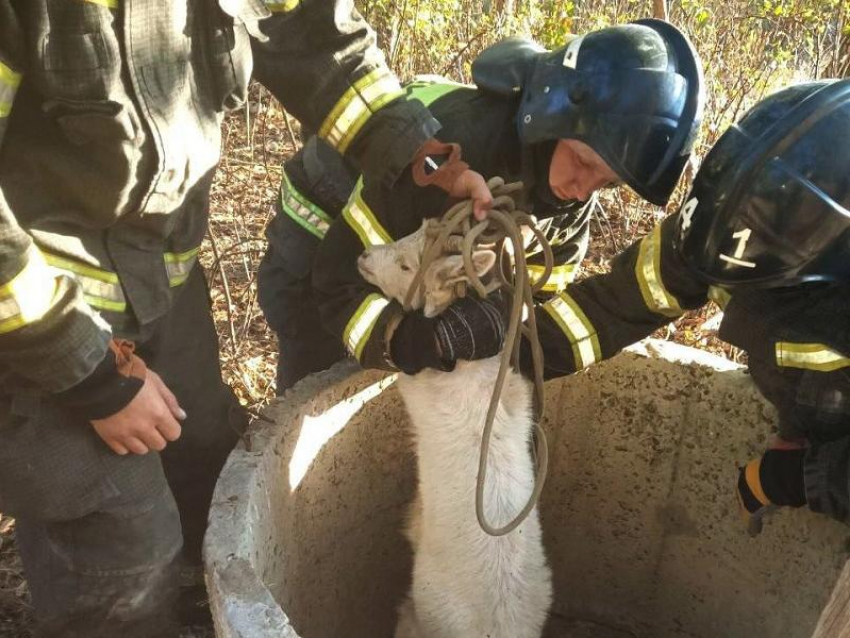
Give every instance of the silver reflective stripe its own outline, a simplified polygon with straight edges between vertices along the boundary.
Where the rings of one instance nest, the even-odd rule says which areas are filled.
[[[23,75],[12,70],[11,68],[0,62],[0,118],[7,117],[11,111],[12,106],[15,96]]]
[[[288,12],[293,10],[300,5],[301,0],[285,0],[281,1],[271,0],[264,0],[266,7],[272,12]]]
[[[661,226],[656,226],[652,233],[642,239],[635,269],[636,276],[644,302],[650,311],[670,317],[680,316],[684,312],[676,298],[665,287],[662,279],[660,266],[661,256]]]
[[[346,345],[351,353],[359,360],[363,350],[370,337],[375,324],[384,308],[389,304],[389,300],[374,292],[364,299],[346,326],[343,337]]]
[[[188,277],[197,260],[197,255],[200,248],[196,248],[180,253],[164,253],[164,260],[170,287],[175,287],[184,283]]]
[[[358,80],[347,90],[334,107],[319,129],[319,136],[336,148],[340,153],[344,153],[352,141],[371,115],[390,101],[403,94],[396,78],[386,69],[376,69]]]
[[[111,9],[117,9],[119,2],[119,0],[84,0],[87,2],[107,7]]]
[[[45,252],[44,257],[47,263],[61,274],[75,278],[82,289],[85,300],[91,307],[116,312],[124,312],[126,308],[126,300],[118,278],[117,274]]]
[[[26,265],[12,280],[0,287],[0,334],[8,333],[40,319],[53,306],[56,287],[55,277],[39,252],[35,249],[30,249]]]
[[[596,330],[585,314],[572,297],[564,291],[557,296],[544,304],[544,308],[562,330],[572,347],[576,369],[581,369],[601,360],[601,349]]]
[[[374,214],[362,198],[362,191],[363,183],[361,177],[357,183],[342,213],[345,220],[358,236],[365,247],[387,244],[392,242],[392,238],[377,220]]]
[[[281,208],[290,218],[312,234],[321,239],[327,231],[331,218],[319,207],[314,204],[295,188],[284,171],[280,190]]]
[[[778,366],[813,370],[825,372],[829,372],[850,366],[850,359],[824,344],[814,343],[803,343],[777,342],[775,346],[776,362]]]
[[[559,292],[565,289],[567,285],[573,282],[575,276],[576,268],[575,264],[565,264],[553,267],[550,275],[543,287],[542,290],[548,292]],[[534,284],[542,276],[545,269],[543,265],[528,265],[527,269],[531,280]]]

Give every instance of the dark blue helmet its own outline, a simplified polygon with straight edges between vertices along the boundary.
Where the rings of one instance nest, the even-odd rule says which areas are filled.
[[[524,146],[565,138],[581,140],[595,150],[619,176],[642,197],[660,206],[667,202],[689,157],[701,121],[704,101],[703,75],[698,56],[687,38],[670,23],[648,18],[631,24],[606,28],[573,39],[563,48],[550,52],[527,40],[514,38],[498,44],[482,53],[473,65],[473,77],[479,87],[504,93],[521,91],[518,119],[519,135]]]
[[[722,135],[707,156],[681,209],[677,246],[685,261],[706,281],[724,287],[786,287],[809,281],[850,281],[850,80],[832,80],[793,85],[764,99]]]

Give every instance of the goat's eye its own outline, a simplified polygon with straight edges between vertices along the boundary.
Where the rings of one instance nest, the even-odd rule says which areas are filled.
[[[407,272],[411,271],[411,269],[407,264],[403,263],[399,265],[402,271]]]

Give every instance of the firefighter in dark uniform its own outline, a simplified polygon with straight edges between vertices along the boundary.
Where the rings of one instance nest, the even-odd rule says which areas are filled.
[[[813,82],[790,87],[765,99],[722,136],[708,154],[680,211],[613,260],[612,272],[577,283],[539,309],[538,316],[548,378],[570,373],[613,354],[685,312],[714,299],[725,309],[718,336],[748,353],[748,366],[755,384],[779,411],[777,444],[741,469],[736,489],[752,533],[759,531],[763,514],[779,506],[804,507],[846,522],[850,516],[850,195],[850,80]]]
[[[181,560],[198,566],[207,513],[217,474],[238,437],[241,410],[220,376],[216,337],[197,253],[206,229],[209,190],[219,157],[222,114],[244,102],[251,73],[328,144],[362,169],[368,183],[388,188],[440,126],[422,105],[401,100],[400,85],[387,68],[369,29],[347,0],[219,0],[156,2],[152,0],[0,0],[0,493],[0,511],[18,518],[17,535],[41,635],[65,637],[176,636],[172,613]],[[486,206],[484,180],[469,171],[458,174],[456,196],[471,192]]]
[[[484,175],[524,181],[530,206],[553,245],[556,266],[543,291],[549,296],[563,290],[586,251],[591,207],[585,204],[595,189],[623,181],[652,203],[665,204],[686,163],[703,108],[701,64],[686,37],[666,22],[646,20],[609,28],[571,39],[564,48],[550,52],[525,39],[510,39],[488,49],[474,62],[472,72],[477,89],[435,77],[422,78],[404,87],[408,101],[426,104],[443,125],[436,139],[461,145],[464,161]],[[259,273],[259,299],[268,320],[280,338],[279,392],[310,372],[325,368],[348,352],[366,367],[408,366],[395,355],[390,365],[387,358],[387,326],[396,323],[401,311],[360,278],[355,261],[364,248],[412,233],[424,218],[439,215],[447,205],[445,193],[433,188],[419,188],[410,172],[405,172],[394,190],[357,183],[346,200],[338,185],[349,188],[356,176],[347,166],[323,155],[321,143],[312,140],[286,165],[277,214],[267,232],[270,246]],[[424,320],[420,313],[403,322],[395,338],[410,334],[412,356],[434,356],[432,351],[417,353],[414,336]],[[543,259],[532,244],[529,259],[531,277],[540,277]],[[437,148],[428,161],[442,168],[449,155]],[[305,298],[319,305],[321,312],[305,311]],[[314,292],[309,280],[315,253]],[[471,306],[465,310],[476,316],[481,309]]]

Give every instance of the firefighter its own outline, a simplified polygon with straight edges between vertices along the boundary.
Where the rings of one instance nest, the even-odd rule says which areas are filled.
[[[739,472],[736,493],[751,534],[760,531],[764,514],[780,507],[804,507],[846,522],[850,515],[850,206],[850,80],[829,80],[794,85],[767,97],[722,135],[706,157],[680,210],[614,259],[611,272],[575,283],[536,309],[547,379],[569,374],[615,354],[687,311],[715,299],[725,310],[718,336],[747,352],[750,374],[760,391],[778,409],[777,438],[760,457],[745,464]],[[530,353],[525,351],[521,367],[530,371]]]
[[[511,38],[488,49],[473,63],[472,73],[477,89],[435,77],[421,78],[404,87],[408,101],[425,104],[445,127],[435,137],[446,145],[429,148],[428,166],[443,169],[457,161],[450,143],[460,144],[463,162],[485,175],[524,180],[530,205],[554,246],[556,267],[545,288],[549,295],[563,289],[586,251],[591,207],[585,204],[595,189],[625,182],[641,196],[661,206],[667,201],[686,163],[702,111],[703,89],[699,59],[685,36],[667,22],[644,20],[576,37],[552,53],[527,40]],[[268,230],[269,248],[259,272],[259,300],[280,341],[279,392],[310,372],[325,368],[348,352],[366,367],[416,366],[399,354],[403,347],[414,358],[436,358],[431,339],[415,339],[425,321],[420,312],[405,319],[396,332],[395,353],[389,354],[387,327],[399,321],[401,309],[363,281],[356,268],[356,257],[368,246],[403,236],[418,228],[423,218],[441,214],[448,203],[443,191],[432,187],[420,188],[412,171],[405,172],[393,190],[356,182],[356,172],[323,150],[321,141],[309,140],[303,151],[286,164],[277,214]],[[539,277],[543,260],[531,245],[530,275]],[[475,315],[482,309],[470,307],[467,311]],[[418,182],[435,179],[425,174]],[[311,271],[316,290],[310,290]]]
[[[196,255],[206,228],[210,185],[219,158],[221,114],[244,103],[251,71],[294,115],[318,131],[324,142],[364,170],[366,182],[388,188],[440,126],[422,105],[401,100],[400,85],[387,69],[370,30],[347,0],[219,0],[160,2],[149,0],[0,0],[0,487],[0,510],[17,518],[17,536],[42,636],[177,636],[173,610],[181,565],[199,587],[201,543],[215,479],[236,439],[244,417],[230,390],[222,382],[207,289]],[[447,187],[456,196],[474,196],[480,209],[491,198],[480,175],[461,170]]]

